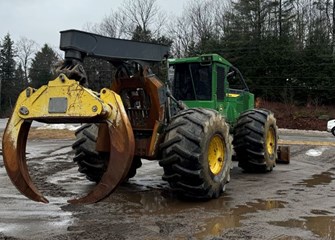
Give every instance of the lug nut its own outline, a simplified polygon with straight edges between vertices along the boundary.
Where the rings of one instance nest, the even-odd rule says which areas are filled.
[[[94,105],[92,108],[92,111],[95,112],[98,110],[97,106]]]

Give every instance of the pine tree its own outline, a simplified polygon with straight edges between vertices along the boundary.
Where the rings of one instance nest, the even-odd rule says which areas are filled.
[[[15,76],[15,67],[16,63],[14,59],[15,56],[14,43],[11,39],[10,34],[7,34],[0,45],[0,82],[1,104],[1,115],[5,114],[8,110],[12,108],[15,103],[16,96],[14,96]]]
[[[141,26],[138,25],[135,29],[132,36],[132,40],[147,42],[150,42],[152,37],[151,36],[151,31],[149,30],[143,30]]]
[[[35,57],[32,61],[31,67],[29,72],[29,76],[31,80],[31,85],[36,88],[46,84],[55,77],[55,76],[53,72],[53,68],[54,66],[59,60],[55,52],[55,51],[46,44],[45,44],[42,49],[38,52],[36,53]]]
[[[21,63],[20,62],[15,70],[15,90],[16,88],[17,95],[23,90],[28,87],[28,83],[26,82],[25,73],[23,69],[24,69]]]

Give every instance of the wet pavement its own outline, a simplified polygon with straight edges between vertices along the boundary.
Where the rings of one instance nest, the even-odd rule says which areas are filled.
[[[169,191],[169,187],[161,178],[163,172],[156,161],[143,161],[143,165],[138,171],[136,176],[118,188],[113,194],[103,201],[96,204],[86,205],[69,205],[66,201],[89,191],[94,185],[77,172],[77,167],[72,161],[73,153],[71,147],[73,140],[48,140],[34,139],[28,142],[27,156],[30,173],[36,185],[49,200],[49,204],[35,203],[21,195],[11,183],[4,168],[1,156],[0,161],[0,239],[335,239],[335,150],[331,136],[324,132],[314,141],[319,143],[315,145],[309,144],[316,135],[312,133],[309,138],[305,133],[301,138],[289,134],[282,137],[282,141],[308,141],[308,144],[298,145],[291,145],[291,164],[278,164],[272,173],[264,174],[247,174],[237,167],[237,161],[232,171],[231,182],[227,185],[225,193],[217,199],[205,202],[190,202],[179,200]],[[320,145],[319,142],[329,142],[325,145]]]

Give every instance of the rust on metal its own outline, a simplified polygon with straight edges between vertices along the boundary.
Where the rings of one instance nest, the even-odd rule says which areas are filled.
[[[105,123],[100,123],[99,126],[97,139],[96,146],[96,151],[101,152],[110,152],[110,142],[108,125]]]
[[[64,81],[56,80],[49,82],[48,86],[43,86],[29,96],[23,90],[18,99],[13,114],[7,124],[3,137],[2,145],[4,162],[8,175],[15,187],[24,195],[30,199],[39,202],[48,203],[48,201],[39,191],[33,183],[29,173],[26,161],[26,147],[27,139],[32,120],[36,120],[43,119],[47,121],[58,122],[78,122],[92,119],[107,123],[108,135],[109,142],[110,158],[107,169],[102,178],[95,188],[85,196],[78,199],[69,200],[70,203],[93,203],[102,200],[115,190],[115,189],[126,177],[131,165],[134,155],[135,143],[133,131],[122,102],[120,96],[111,90],[105,89],[101,92],[101,98],[99,98],[89,90],[68,79],[63,75]],[[33,113],[23,114],[20,110],[24,104],[27,109],[34,109]],[[64,84],[75,85],[70,94],[65,92]],[[51,98],[54,102],[49,103],[47,110],[42,103]],[[93,113],[90,104],[99,111]],[[87,103],[85,107],[80,107],[83,102]]]
[[[102,177],[101,180],[94,188],[91,192],[82,198],[69,200],[68,202],[72,204],[89,203],[93,203],[99,201],[103,199],[112,193],[116,188],[124,179],[127,175],[131,166],[134,155],[135,142],[133,132],[129,121],[125,111],[124,110],[121,100],[117,98],[114,93],[113,97],[115,98],[117,105],[117,116],[112,119],[107,121],[109,131],[110,147],[110,157],[108,166],[106,171]]]
[[[29,174],[27,166],[25,154],[27,138],[31,123],[32,122],[26,122],[22,120],[18,121],[17,114],[10,119],[5,131],[3,138],[3,155],[4,163],[9,177],[12,182],[17,189],[24,195],[30,199],[39,202],[48,203],[48,201],[37,189],[33,183]]]

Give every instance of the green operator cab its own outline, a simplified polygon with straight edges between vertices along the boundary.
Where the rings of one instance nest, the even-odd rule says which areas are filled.
[[[189,107],[200,107],[214,109],[218,111],[221,115],[225,116],[226,120],[230,125],[234,125],[241,113],[254,108],[254,95],[250,92],[240,71],[224,58],[217,54],[207,54],[196,57],[173,59],[169,59],[169,84],[173,95],[176,99],[184,102]]]

